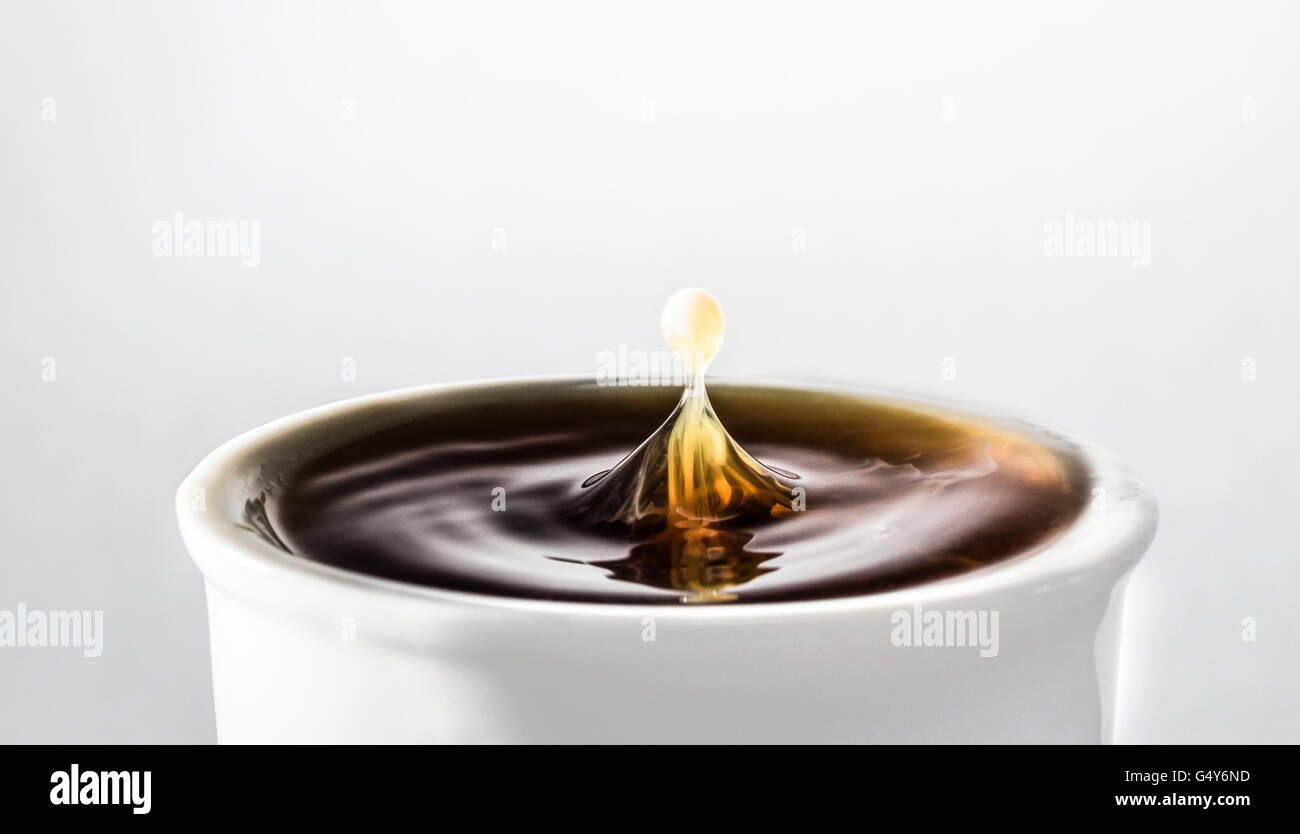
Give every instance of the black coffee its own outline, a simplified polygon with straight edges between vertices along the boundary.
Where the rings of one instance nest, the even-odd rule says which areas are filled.
[[[664,456],[644,446],[663,434],[680,389],[600,386],[581,382],[491,384],[454,397],[433,396],[417,406],[377,406],[367,424],[387,427],[341,436],[337,448],[296,465],[256,509],[261,532],[302,558],[370,575],[443,589],[514,597],[608,603],[745,603],[832,598],[875,593],[934,581],[1030,554],[1071,523],[1088,496],[1087,472],[1064,444],[996,424],[851,393],[710,384],[709,404],[745,456],[743,468],[696,470],[695,495],[726,495],[727,501],[671,498],[653,463]],[[683,505],[697,515],[683,521]]]

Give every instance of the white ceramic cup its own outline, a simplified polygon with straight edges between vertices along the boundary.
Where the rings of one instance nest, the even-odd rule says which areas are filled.
[[[428,407],[537,379],[420,387],[331,404],[273,422],[226,443],[203,460],[179,487],[176,506],[184,541],[206,580],[218,736],[221,742],[1095,742],[1110,740],[1124,582],[1156,531],[1157,503],[1125,467],[1102,451],[1066,438],[1088,469],[1094,498],[1066,531],[1032,554],[951,578],[887,593],[826,600],[705,606],[652,606],[530,600],[433,589],[357,574],[293,556],[247,529],[263,497],[296,463],[346,440],[402,421]],[[898,646],[901,623],[937,612],[956,621],[973,614],[997,615],[996,655],[975,646]],[[1014,429],[1032,437],[1039,430],[1017,421]]]

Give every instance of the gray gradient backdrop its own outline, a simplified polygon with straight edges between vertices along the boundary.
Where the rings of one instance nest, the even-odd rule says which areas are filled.
[[[835,379],[925,392],[1009,410],[1090,439],[1130,461],[1162,500],[1162,530],[1131,586],[1118,732],[1120,741],[1300,741],[1296,587],[1300,583],[1299,390],[1300,8],[1280,2],[925,3],[923,9],[808,3],[369,3],[2,2],[0,21],[0,607],[103,609],[106,652],[94,660],[73,649],[0,648],[0,742],[214,740],[203,587],[180,542],[170,506],[176,483],[214,445],[261,422],[326,401],[432,381],[563,371],[593,372],[599,350],[658,346],[657,309],[672,289],[695,283],[713,290],[730,316],[718,373]],[[261,265],[243,269],[235,258],[155,258],[151,228],[177,211],[191,219],[258,221]],[[1046,256],[1043,225],[1067,216],[1151,223],[1150,266],[1119,258]],[[1257,618],[1258,642],[1240,639],[1244,617]],[[357,380],[341,380],[343,358],[356,358]],[[56,360],[57,381],[42,381],[44,358]]]

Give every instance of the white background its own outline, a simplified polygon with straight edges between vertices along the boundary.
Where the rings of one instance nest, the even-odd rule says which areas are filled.
[[[3,2],[0,23],[0,608],[103,609],[106,651],[94,660],[73,649],[0,648],[0,742],[211,741],[214,736],[202,581],[178,540],[171,500],[179,479],[212,447],[255,424],[326,401],[431,381],[562,371],[594,373],[596,353],[619,345],[658,348],[658,307],[676,287],[700,284],[720,297],[730,320],[718,374],[832,379],[953,397],[1018,413],[1107,446],[1135,467],[1162,502],[1161,532],[1130,586],[1119,741],[1300,741],[1296,651],[1300,542],[1298,159],[1300,144],[1300,9],[1280,2],[864,3],[171,3]],[[258,221],[261,265],[243,269],[236,258],[155,258],[152,225],[177,211],[189,219]],[[1045,256],[1044,224],[1066,218],[1150,222],[1152,260]],[[1258,641],[1240,639],[1244,617],[1257,618]],[[356,358],[357,381],[341,380],[343,358]],[[44,358],[56,360],[57,380],[42,381]]]

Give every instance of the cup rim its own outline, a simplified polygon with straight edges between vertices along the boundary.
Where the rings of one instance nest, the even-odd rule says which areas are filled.
[[[881,613],[922,604],[932,607],[1017,590],[1036,595],[1076,584],[1091,572],[1114,582],[1131,570],[1153,540],[1159,516],[1157,500],[1128,467],[1108,451],[1074,437],[994,409],[935,397],[849,384],[778,379],[718,379],[719,383],[758,387],[796,387],[815,392],[853,394],[900,406],[941,411],[955,416],[1008,426],[1027,434],[1065,443],[1085,467],[1095,496],[1064,531],[1023,555],[954,576],[881,593],[820,599],[749,602],[744,604],[704,606],[535,599],[439,588],[369,575],[313,561],[281,550],[248,531],[229,512],[195,511],[189,502],[196,489],[231,488],[251,461],[267,459],[259,454],[306,427],[374,407],[479,388],[537,383],[592,383],[591,375],[545,374],[434,383],[391,390],[331,402],[287,415],[237,435],[207,454],[180,483],[174,500],[183,542],[204,577],[236,593],[272,578],[326,583],[332,588],[483,609],[543,612],[559,615],[638,617],[690,620],[749,620],[833,613]]]

